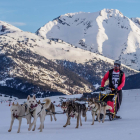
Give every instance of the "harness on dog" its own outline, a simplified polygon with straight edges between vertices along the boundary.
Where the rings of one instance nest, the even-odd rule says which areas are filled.
[[[43,108],[43,107],[42,105],[41,110],[37,115],[39,115]]]
[[[32,117],[34,117],[33,114],[34,111],[36,111],[29,108],[29,113],[30,113]]]
[[[96,108],[96,104],[94,108],[91,109],[93,110],[91,111],[96,112],[98,108]]]
[[[32,117],[34,117],[33,114],[33,113],[35,110],[36,109],[32,110],[30,107],[29,110],[29,111]],[[39,115],[43,108],[43,107],[42,105],[40,112],[36,115]],[[35,105],[36,107],[38,106],[36,105]]]
[[[67,112],[68,111],[64,112],[59,111],[55,112],[50,112],[50,111],[46,109],[46,111],[47,113],[51,113],[52,114],[48,114],[46,115],[58,114],[63,114]]]

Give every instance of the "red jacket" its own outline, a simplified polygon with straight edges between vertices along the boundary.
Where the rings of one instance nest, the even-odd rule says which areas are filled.
[[[104,87],[104,85],[106,81],[109,77],[109,71],[108,71],[103,78],[101,83],[101,87]],[[125,74],[123,74],[121,84],[116,88],[119,90],[121,90],[123,87],[125,83]],[[119,71],[120,70],[116,71],[119,72]]]

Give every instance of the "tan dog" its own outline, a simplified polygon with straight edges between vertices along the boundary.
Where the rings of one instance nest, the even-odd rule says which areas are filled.
[[[111,109],[112,109],[112,107],[107,105],[102,106],[101,103],[95,101],[95,99],[90,99],[88,103],[88,105],[91,109],[92,119],[92,124],[90,125],[94,125],[95,114],[96,115],[97,115],[98,120],[100,123],[100,114],[104,114],[102,115],[104,116],[102,122],[103,124],[106,116],[106,110]]]
[[[53,103],[51,101],[51,103],[48,109],[47,110],[46,114],[49,115],[50,115],[51,121],[53,120],[52,115],[53,115],[55,122],[57,120],[54,113],[55,113],[55,107]],[[51,114],[51,112],[52,112],[52,113]]]
[[[14,123],[15,118],[19,120],[19,125],[17,133],[21,132],[20,131],[21,124],[22,120],[22,118],[26,118],[27,120],[27,124],[31,123],[30,122],[30,117],[29,110],[28,106],[27,109],[25,104],[21,105],[18,104],[18,102],[15,106],[14,101],[11,107],[11,121],[10,130],[9,128],[8,132],[11,132],[13,123]]]
[[[55,122],[57,120],[55,116],[55,107],[53,103],[51,101],[51,103],[47,110],[46,111],[46,115],[50,115],[51,122],[53,120],[52,115],[53,115]],[[38,104],[44,105],[44,103],[41,103],[39,99]]]

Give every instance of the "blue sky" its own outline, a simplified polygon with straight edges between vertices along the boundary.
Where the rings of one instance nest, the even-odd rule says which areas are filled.
[[[48,22],[59,16],[67,13],[80,12],[96,12],[101,10],[105,8],[110,9],[117,9],[121,12],[126,16],[130,18],[133,17],[140,17],[140,0],[0,0],[0,20],[3,21],[7,22],[19,28],[24,31],[27,31],[34,32],[39,28]]]

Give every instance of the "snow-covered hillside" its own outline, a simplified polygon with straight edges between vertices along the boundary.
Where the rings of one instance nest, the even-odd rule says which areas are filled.
[[[140,28],[130,19],[122,14],[119,10],[109,9],[104,9],[100,11],[95,13],[69,13],[61,16],[49,22],[38,30],[37,30],[36,34],[44,38],[53,39],[60,39],[68,43],[88,51],[98,53],[109,58],[114,59],[112,60],[118,59],[122,60],[122,63],[129,66],[134,69],[139,70],[140,68],[140,56],[139,58],[140,52]]]
[[[9,32],[5,34],[0,36],[0,45],[1,57],[3,64],[5,67],[1,66],[2,72],[4,74],[2,74],[0,82],[2,86],[5,86],[7,81],[9,81],[10,80],[6,78],[12,77],[16,78],[17,77],[25,81],[26,79],[30,84],[30,82],[43,87],[47,90],[53,90],[65,93],[66,94],[70,94],[70,90],[74,92],[78,90],[79,90],[80,93],[85,92],[89,92],[92,90],[87,86],[89,86],[87,81],[83,79],[79,80],[78,75],[76,76],[77,75],[72,72],[71,73],[75,78],[77,77],[78,83],[74,85],[72,84],[75,80],[69,75],[71,71],[65,71],[67,72],[63,73],[62,72],[64,68],[55,62],[54,63],[51,59],[55,59],[55,55],[58,56],[57,52],[56,54],[57,49],[53,48],[49,48],[50,44],[50,40],[46,39],[42,39],[42,38],[32,33],[20,31],[15,31],[17,32]],[[22,82],[20,83],[12,84],[15,83],[15,79],[8,86],[16,88],[21,87],[19,88],[23,90],[27,90],[25,84],[21,86]],[[64,48],[65,44],[60,44],[62,45],[60,46]],[[4,65],[4,64],[8,62],[10,62],[6,65]],[[33,87],[29,87],[35,90],[33,85]],[[48,51],[44,48],[47,48],[48,46]],[[67,46],[71,46],[68,43]],[[62,48],[61,48],[61,52],[63,52]],[[46,57],[43,56],[44,53]]]
[[[131,18],[131,19],[140,29],[140,18],[136,17],[138,18]]]
[[[31,131],[28,131],[28,127],[26,119],[23,118],[21,126],[21,132],[17,135],[17,131],[19,123],[16,119],[14,123],[12,131],[8,133],[8,130],[10,126],[11,119],[9,103],[6,102],[0,103],[0,111],[3,115],[0,115],[0,137],[2,140],[6,140],[10,139],[13,140],[17,139],[22,140],[27,139],[27,140],[32,138],[32,139],[36,140],[41,139],[41,140],[45,138],[49,140],[57,140],[55,139],[61,140],[65,139],[70,140],[84,140],[86,139],[91,140],[95,139],[96,140],[101,140],[105,139],[110,140],[139,140],[140,134],[139,132],[140,128],[140,118],[139,120],[140,113],[139,108],[140,104],[139,99],[140,101],[140,90],[126,90],[128,91],[123,91],[123,99],[121,107],[119,112],[117,113],[123,118],[119,120],[109,121],[107,116],[106,119],[104,123],[98,122],[96,120],[94,125],[91,125],[92,119],[91,113],[89,110],[87,113],[87,122],[85,122],[83,116],[82,119],[82,124],[84,124],[77,129],[75,129],[76,123],[76,119],[71,119],[71,125],[70,125],[65,128],[63,126],[66,122],[67,118],[65,114],[56,114],[57,121],[50,121],[50,116],[46,116],[44,126],[43,132],[39,132],[38,128],[40,124],[40,120],[38,117],[37,122],[37,124],[35,132]],[[55,104],[59,104],[59,97],[51,97],[51,102],[55,101]],[[62,111],[60,107],[56,107],[56,111]],[[23,103],[26,99],[22,100],[18,100],[19,103]],[[64,96],[67,98],[72,98],[75,96]]]
[[[40,95],[44,94],[38,88],[38,86],[42,86],[45,91],[52,90],[58,91],[67,94],[80,93],[87,92],[91,92],[93,89],[92,85],[97,83],[100,84],[102,78],[106,71],[113,67],[113,60],[96,53],[76,47],[61,40],[52,40],[46,39],[36,35],[36,34],[19,30],[12,32],[15,28],[7,24],[6,28],[9,29],[9,33],[1,34],[0,37],[0,60],[2,65],[0,67],[1,72],[0,79],[0,86],[7,86],[11,88],[15,88],[22,91],[30,93],[35,93]],[[133,75],[139,72],[126,66],[122,64],[122,68],[126,74],[126,76]],[[30,83],[33,84],[35,85],[30,85]],[[5,24],[1,26],[5,26]]]

